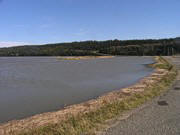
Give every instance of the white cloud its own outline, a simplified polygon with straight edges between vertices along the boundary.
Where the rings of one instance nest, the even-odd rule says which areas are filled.
[[[48,28],[52,26],[49,24],[43,24],[39,26],[42,28]]]
[[[1,42],[0,40],[0,48],[5,47],[19,46],[22,45],[28,45],[30,43],[22,42],[15,42],[7,41],[3,41]]]
[[[19,24],[15,25],[15,27],[19,27],[22,28],[26,26],[27,25],[22,24]]]
[[[73,35],[79,36],[83,36],[88,34],[90,32],[88,30],[84,29],[80,28],[82,29],[78,29],[80,30]]]

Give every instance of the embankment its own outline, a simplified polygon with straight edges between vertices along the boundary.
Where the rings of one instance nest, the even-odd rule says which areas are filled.
[[[154,73],[138,82],[138,83],[130,87],[115,91],[104,95],[96,99],[80,104],[67,107],[62,110],[55,112],[46,113],[38,115],[25,119],[17,121],[14,121],[0,125],[0,134],[11,134],[30,135],[53,134],[76,135],[84,133],[92,133],[102,127],[103,123],[107,120],[114,118],[120,115],[123,112],[135,108],[149,100],[167,90],[167,88],[172,82],[175,78],[177,73],[175,68],[164,59],[161,57],[156,57],[157,64],[150,65],[157,69],[155,69]]]

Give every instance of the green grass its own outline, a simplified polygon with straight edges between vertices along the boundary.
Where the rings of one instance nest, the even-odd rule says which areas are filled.
[[[161,64],[156,64],[156,68],[168,69],[169,71],[168,75],[164,76],[158,83],[150,87],[147,87],[144,92],[136,93],[131,94],[121,101],[117,101],[110,104],[106,104],[100,108],[93,112],[89,112],[85,114],[80,114],[76,116],[72,116],[67,120],[66,121],[55,124],[51,124],[29,131],[24,131],[19,134],[20,135],[81,135],[82,133],[93,134],[94,134],[94,131],[99,130],[103,127],[104,123],[108,120],[118,117],[124,112],[131,109],[136,108],[151,99],[159,95],[163,92],[165,92],[175,78],[177,73],[173,66],[169,64],[166,60],[161,57],[159,59],[161,62]]]
[[[170,64],[167,60],[160,56],[158,57],[157,58],[159,63],[152,65],[152,67],[163,69],[171,70],[173,67],[174,66]]]

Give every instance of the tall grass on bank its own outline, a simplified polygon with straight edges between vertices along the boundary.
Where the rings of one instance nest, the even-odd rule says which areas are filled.
[[[95,111],[77,115],[78,116],[72,116],[68,119],[65,121],[54,124],[45,125],[42,127],[28,131],[24,131],[19,134],[20,135],[75,135],[94,134],[94,131],[98,130],[103,127],[102,126],[107,120],[115,118],[124,112],[131,109],[136,108],[144,103],[149,100],[159,95],[163,92],[165,92],[175,78],[177,73],[175,68],[169,63],[164,59],[161,57],[156,58],[158,59],[159,63],[152,65],[156,68],[161,69],[165,69],[169,71],[169,73],[161,78],[158,83],[153,84],[153,86],[148,87],[142,92],[137,93],[133,93],[127,96],[122,100],[120,101],[116,101],[110,104],[106,104],[99,108]]]

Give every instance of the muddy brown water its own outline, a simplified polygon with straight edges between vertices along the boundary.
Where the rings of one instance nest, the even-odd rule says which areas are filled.
[[[152,57],[118,57],[106,59],[75,60],[58,60],[54,57],[0,57],[0,123],[5,122],[16,119],[20,119],[40,113],[54,111],[62,108],[65,106],[80,103],[97,97],[105,93],[125,87],[126,87],[135,83],[139,80],[153,72],[153,69],[145,65],[155,62]]]

